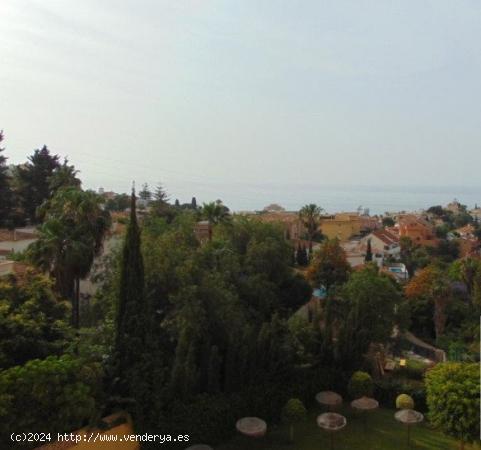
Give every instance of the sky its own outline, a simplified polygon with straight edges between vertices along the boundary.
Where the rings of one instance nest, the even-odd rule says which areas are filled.
[[[400,1],[244,0],[240,1],[180,0],[0,0],[0,129],[4,129],[6,153],[12,163],[23,162],[33,150],[47,144],[51,151],[67,157],[79,169],[85,187],[128,192],[132,183],[164,184],[172,196],[188,202],[193,194],[204,200],[225,199],[236,209],[262,207],[265,200],[296,203],[316,200],[315,192],[342,187],[345,196],[359,195],[358,186],[380,190],[383,186],[448,188],[447,200],[464,186],[477,192],[481,204],[481,1],[475,0],[404,0]]]

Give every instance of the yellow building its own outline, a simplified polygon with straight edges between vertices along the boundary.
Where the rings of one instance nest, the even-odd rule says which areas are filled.
[[[339,213],[327,218],[321,220],[320,228],[323,235],[330,239],[338,238],[342,242],[346,242],[353,236],[361,235],[361,220],[359,214],[346,212],[347,213]]]

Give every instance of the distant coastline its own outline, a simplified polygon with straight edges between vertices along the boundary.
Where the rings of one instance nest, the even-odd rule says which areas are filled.
[[[278,203],[288,210],[297,210],[307,203],[315,203],[321,206],[329,213],[344,211],[355,211],[360,207],[369,209],[370,214],[383,214],[387,211],[391,212],[404,210],[411,211],[428,208],[434,205],[445,205],[455,199],[464,204],[470,209],[481,204],[481,186],[460,187],[456,186],[350,186],[282,184],[225,184],[198,187],[197,198],[204,201],[220,198],[234,211],[259,210],[271,203]]]

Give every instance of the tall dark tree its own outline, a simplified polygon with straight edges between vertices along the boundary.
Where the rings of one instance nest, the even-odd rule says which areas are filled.
[[[61,167],[58,155],[52,155],[45,145],[40,149],[35,150],[33,155],[29,157],[26,164],[18,166],[16,170],[15,177],[16,186],[21,205],[27,218],[33,223],[38,222],[36,212],[38,207],[51,196],[51,178],[55,171]]]
[[[8,168],[6,162],[7,158],[1,154],[5,150],[0,147],[0,227],[10,226],[10,221],[12,210],[13,204],[12,189],[11,191],[10,181],[8,173]],[[4,138],[3,131],[0,131],[0,145]]]
[[[128,375],[134,373],[141,360],[142,352],[146,350],[150,316],[144,293],[144,266],[141,251],[141,234],[137,221],[135,192],[132,190],[131,202],[130,221],[128,226],[122,254],[118,299],[115,342],[116,367],[121,383],[120,394],[133,395],[135,377]]]
[[[192,197],[191,203],[191,207],[194,209],[197,209],[197,202],[196,197]]]
[[[373,256],[371,243],[371,239],[369,239],[367,243],[367,248],[365,258],[365,262],[370,262],[373,260]]]

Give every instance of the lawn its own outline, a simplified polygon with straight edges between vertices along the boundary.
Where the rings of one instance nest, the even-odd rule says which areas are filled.
[[[335,435],[334,450],[399,450],[408,449],[407,440],[407,429],[394,419],[394,410],[381,409],[368,414],[366,431],[365,431],[362,418],[352,410],[346,409],[341,413],[346,416],[348,422],[346,427]],[[329,437],[317,427],[316,417],[321,411],[314,411],[310,413],[307,421],[296,426],[295,431],[295,441],[291,445],[288,441],[288,428],[283,426],[270,428],[266,437],[258,439],[249,439],[239,435],[223,445],[216,447],[216,450],[266,450],[270,449],[287,450],[316,450],[329,449]],[[436,431],[429,429],[427,425],[422,424],[411,428],[411,448],[418,450],[453,450],[460,446],[453,440]],[[474,447],[466,446],[466,450],[474,449]]]

